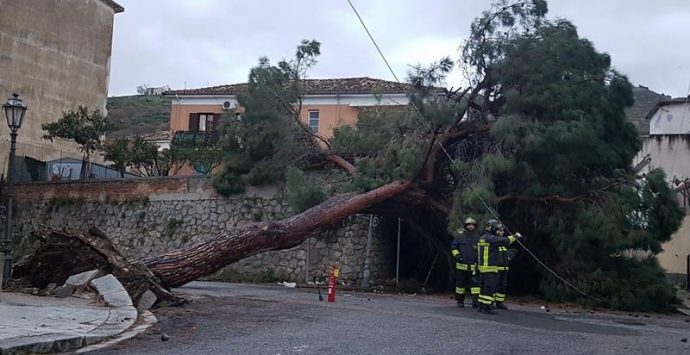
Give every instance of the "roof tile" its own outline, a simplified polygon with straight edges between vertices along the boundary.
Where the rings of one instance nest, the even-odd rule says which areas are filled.
[[[404,93],[406,87],[410,84],[402,84],[397,82],[365,77],[358,77],[356,78],[318,79],[306,79],[303,81],[305,89],[305,94],[310,95],[349,94],[367,94],[378,93],[385,94]],[[223,85],[196,89],[174,90],[165,92],[164,95],[234,95],[247,92],[247,83],[239,83],[237,84]]]

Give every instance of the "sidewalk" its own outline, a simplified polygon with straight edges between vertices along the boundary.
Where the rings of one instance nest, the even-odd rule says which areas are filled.
[[[137,311],[133,306],[111,307],[102,306],[88,299],[72,297],[62,299],[53,297],[41,297],[17,293],[7,293],[3,292],[0,296],[0,355],[20,353],[40,353],[71,350],[95,343],[122,333],[133,325],[137,319]]]

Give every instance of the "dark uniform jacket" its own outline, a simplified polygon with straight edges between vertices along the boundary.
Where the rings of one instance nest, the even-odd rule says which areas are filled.
[[[451,246],[451,252],[456,261],[456,269],[460,270],[471,271],[476,270],[477,256],[477,243],[480,237],[476,231],[471,232],[467,231],[464,231],[458,234],[454,232],[455,236]]]
[[[509,263],[512,258],[513,254],[508,251],[508,247],[516,240],[516,236],[503,237],[488,233],[482,235],[477,243],[477,256],[478,270],[481,272],[495,272],[507,270]]]

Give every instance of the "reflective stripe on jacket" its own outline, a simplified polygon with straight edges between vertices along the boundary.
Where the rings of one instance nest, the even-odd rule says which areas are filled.
[[[451,246],[451,253],[456,261],[456,269],[470,271],[476,269],[477,243],[480,237],[476,231],[474,232],[464,231],[458,234],[454,233],[455,237]]]
[[[477,252],[478,270],[481,272],[496,272],[508,270],[508,265],[509,263],[507,258],[508,246],[515,241],[516,238],[512,235],[507,237],[497,236],[489,233],[482,235],[477,244]]]

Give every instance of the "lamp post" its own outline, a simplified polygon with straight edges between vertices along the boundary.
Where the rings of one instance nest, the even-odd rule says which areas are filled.
[[[4,255],[3,272],[1,276],[6,280],[11,277],[12,265],[13,258],[12,255],[12,222],[13,200],[13,174],[17,132],[21,126],[27,107],[20,98],[18,94],[14,93],[3,106],[8,126],[11,131],[11,141],[7,179],[7,196],[6,219],[6,231],[4,241],[3,251]],[[0,278],[0,284],[2,284],[2,278]]]

